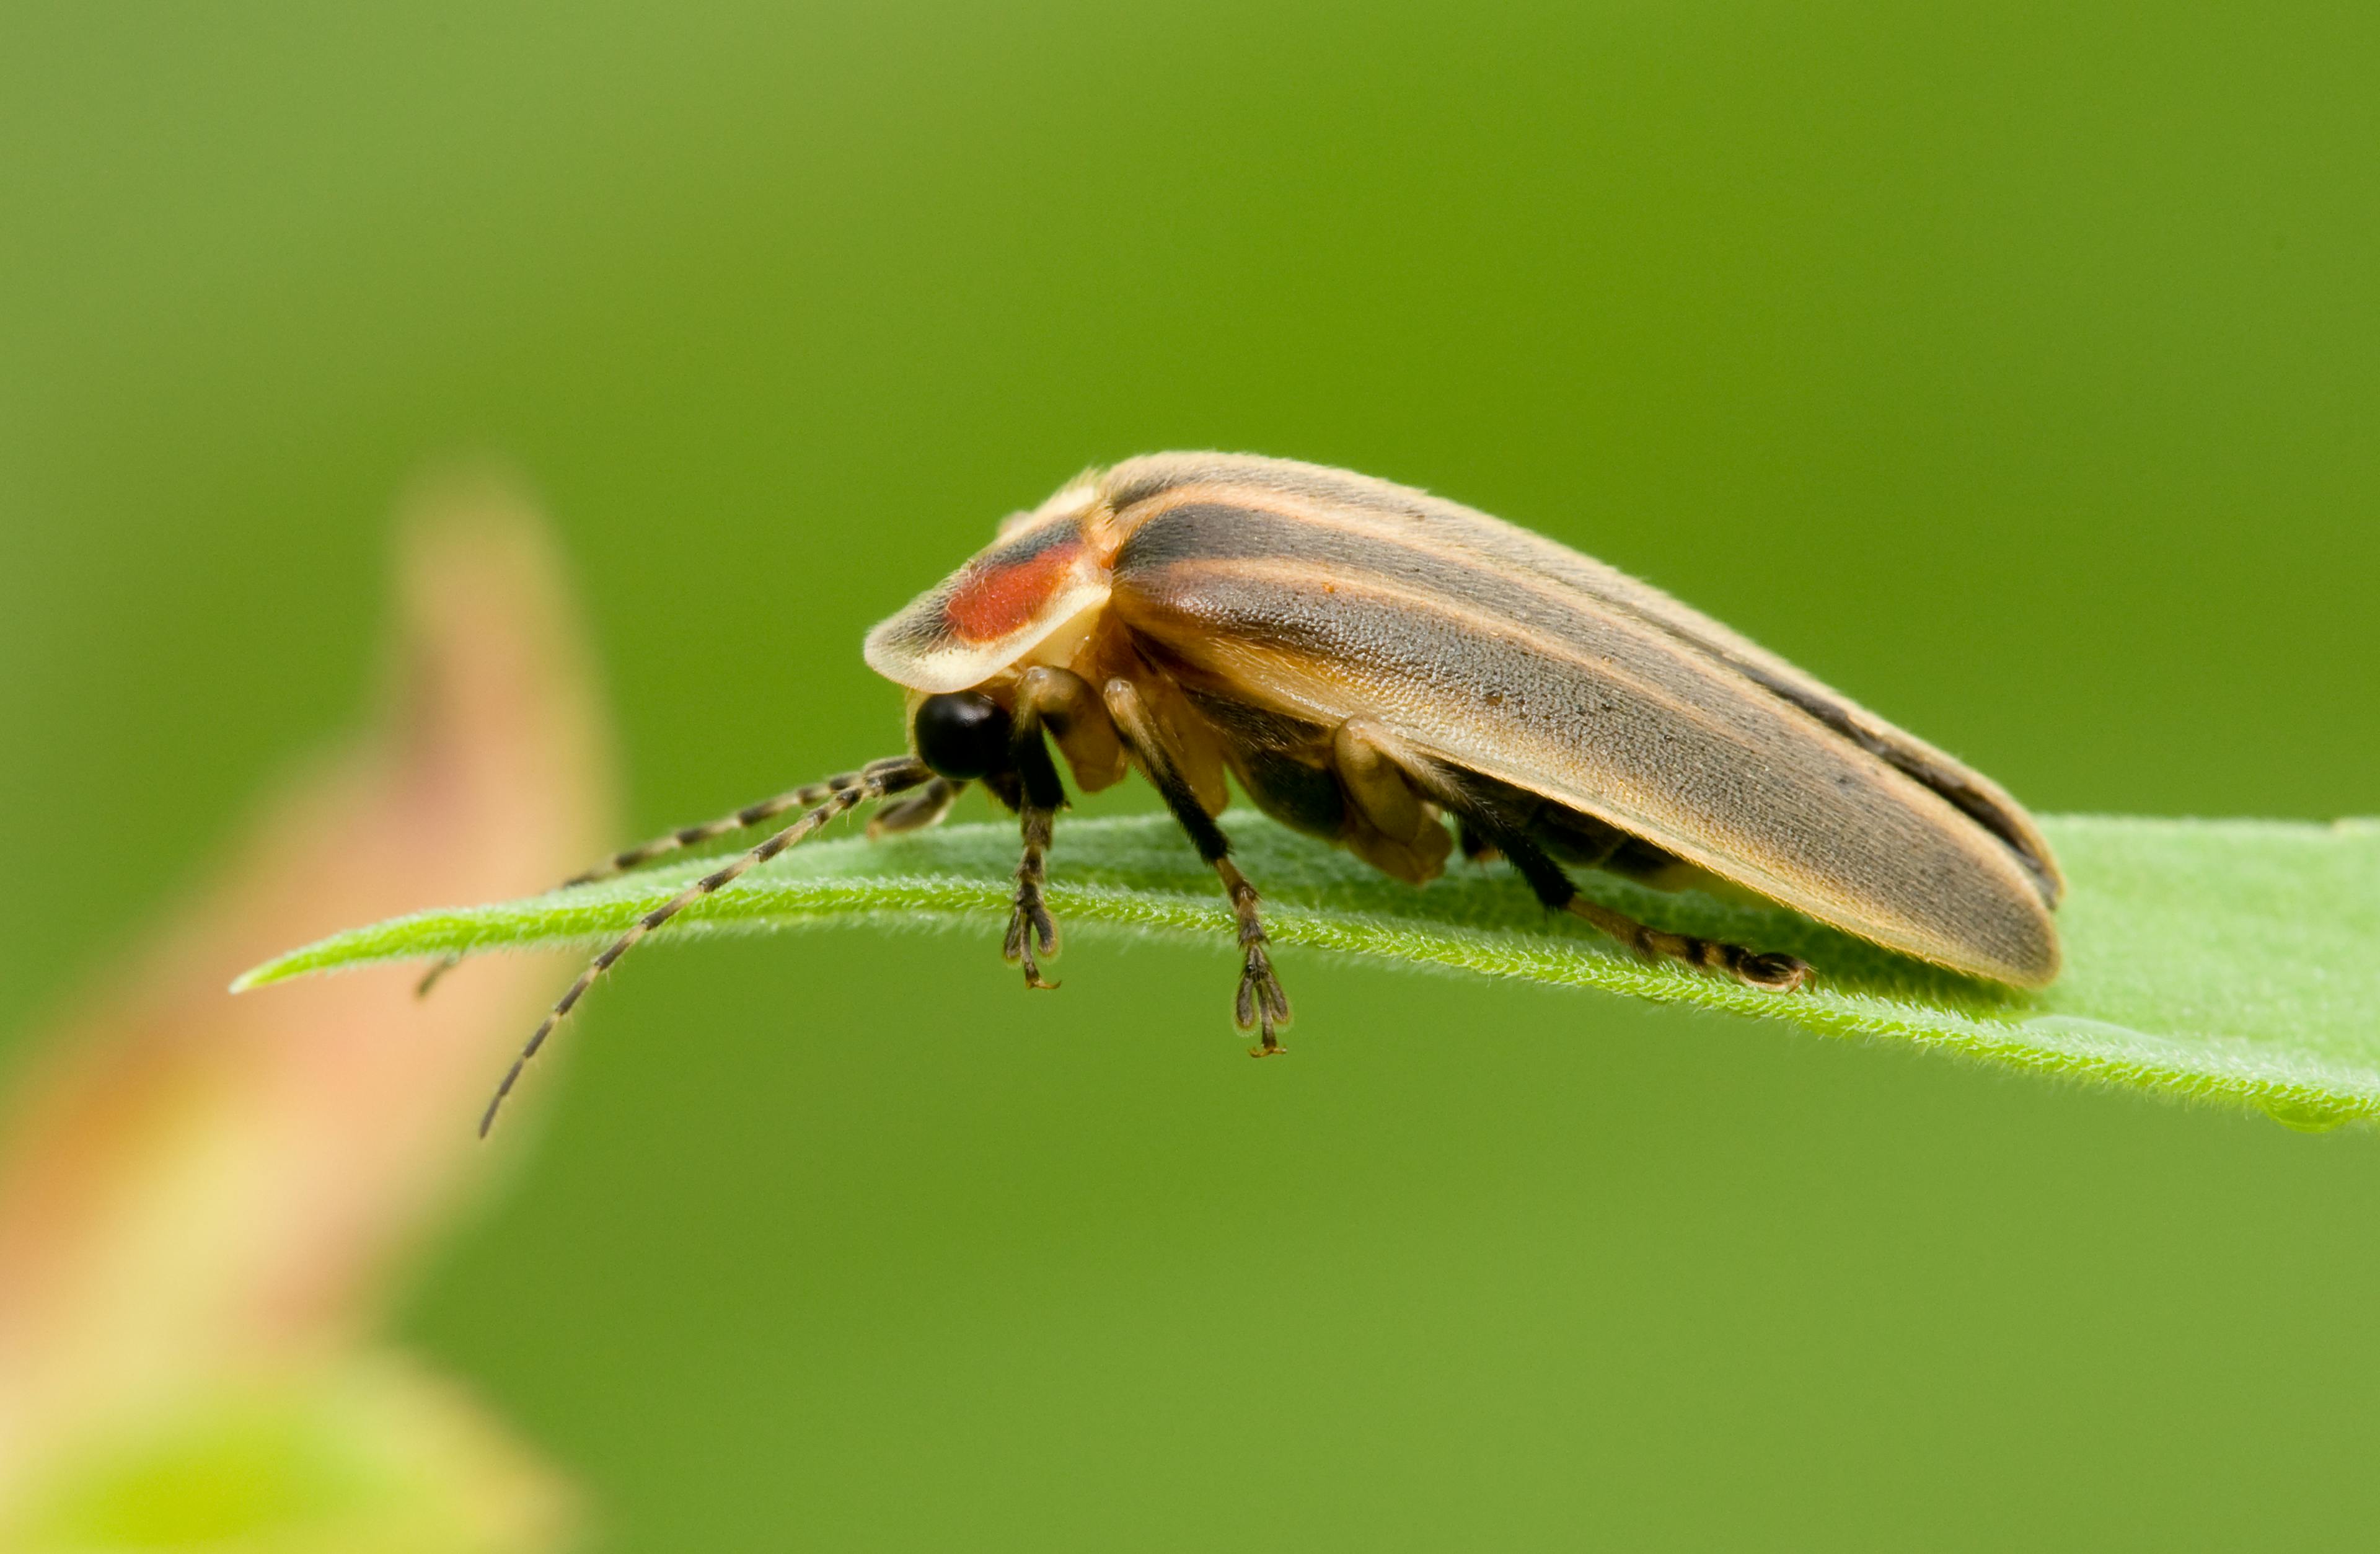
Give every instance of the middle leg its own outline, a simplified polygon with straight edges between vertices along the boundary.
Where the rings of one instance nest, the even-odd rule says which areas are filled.
[[[1233,912],[1244,965],[1234,1002],[1234,1019],[1242,1030],[1257,1029],[1261,1044],[1251,1051],[1256,1057],[1282,1051],[1277,1032],[1291,1021],[1291,1007],[1269,959],[1257,891],[1230,858],[1230,841],[1201,804],[1135,686],[1120,677],[1103,686],[1103,700],[1127,749],[1160,794],[1205,861],[1217,871]]]

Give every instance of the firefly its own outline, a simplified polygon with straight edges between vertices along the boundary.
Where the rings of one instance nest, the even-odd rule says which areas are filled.
[[[1060,935],[1045,899],[1048,852],[1067,795],[1058,763],[1088,793],[1138,773],[1153,785],[1229,901],[1239,956],[1234,1017],[1275,1053],[1292,1010],[1272,962],[1258,891],[1235,864],[1221,817],[1232,783],[1275,820],[1417,887],[1439,876],[1453,854],[1504,858],[1546,907],[1580,917],[1633,951],[1786,996],[1812,975],[1801,959],[1645,925],[1583,897],[1569,870],[1602,869],[1662,887],[1745,891],[1890,950],[1983,979],[2036,989],[2058,975],[2060,870],[2034,819],[1999,786],[1715,621],[1599,561],[1488,515],[1414,489],[1330,467],[1250,455],[1177,452],[1088,472],[1001,526],[992,545],[868,634],[865,662],[906,693],[907,751],[625,850],[568,883],[584,884],[797,812],[797,818],[638,918],[563,994],[504,1076],[481,1122],[483,1134],[528,1064],[603,972],[680,912],[865,805],[870,837],[935,825],[971,785],[1018,817],[1020,854],[1002,953],[1038,989]]]

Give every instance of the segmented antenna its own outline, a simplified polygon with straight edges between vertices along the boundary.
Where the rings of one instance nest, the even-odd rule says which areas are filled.
[[[634,946],[689,905],[718,892],[753,868],[791,848],[859,805],[915,788],[934,775],[916,757],[905,756],[874,762],[861,770],[749,807],[722,820],[689,828],[621,854],[569,883],[576,884],[603,879],[653,856],[751,824],[741,816],[771,817],[818,796],[821,801],[796,820],[642,916],[621,937],[597,956],[558,1000],[515,1060],[492,1098],[480,1124],[480,1136],[487,1136],[500,1110],[529,1062],[597,979]]]

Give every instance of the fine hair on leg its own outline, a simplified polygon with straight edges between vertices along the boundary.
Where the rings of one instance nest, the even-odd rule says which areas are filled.
[[[1198,801],[1136,689],[1127,679],[1116,678],[1103,686],[1103,699],[1125,745],[1205,861],[1216,870],[1233,911],[1238,942],[1243,952],[1243,969],[1234,1002],[1234,1018],[1241,1030],[1258,1029],[1260,1044],[1251,1054],[1265,1057],[1283,1051],[1276,1032],[1291,1021],[1291,1006],[1270,962],[1257,892],[1230,859],[1230,840]]]
[[[866,802],[906,791],[929,781],[932,773],[913,756],[874,762],[846,784],[821,784],[828,796],[792,824],[705,876],[644,915],[594,959],[563,994],[524,1046],[497,1087],[480,1121],[480,1135],[486,1137],[508,1095],[550,1037],[598,979],[639,941],[691,904],[711,895],[753,868],[802,842],[842,815]]]

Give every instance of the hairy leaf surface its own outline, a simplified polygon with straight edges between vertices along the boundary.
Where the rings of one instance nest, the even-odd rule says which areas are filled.
[[[1581,881],[1593,897],[1661,926],[1803,955],[1818,972],[1811,989],[1780,998],[1681,967],[1640,962],[1578,921],[1548,917],[1506,866],[1462,867],[1421,891],[1390,880],[1346,856],[1243,811],[1229,819],[1243,867],[1263,892],[1275,944],[1373,957],[1409,966],[1580,986],[1794,1022],[1830,1034],[1902,1040],[2046,1073],[2257,1106],[2291,1126],[2321,1128],[2380,1115],[2380,822],[2330,824],[2068,817],[2045,821],[2072,886],[2060,916],[2066,973],[2049,989],[2025,994],[1978,983],[1891,954],[1781,910],[1651,891],[1590,872]],[[1011,827],[977,823],[871,844],[852,838],[796,849],[682,915],[654,942],[847,918],[935,923],[976,930],[990,954],[1004,924],[1017,842]],[[555,943],[600,944],[703,871],[699,861],[521,901],[426,912],[345,932],[266,964],[241,979],[243,989],[337,966]],[[1229,953],[1231,920],[1214,881],[1167,818],[1073,819],[1060,825],[1048,898],[1069,931],[1097,928],[1186,937]],[[1328,1010],[1305,1010],[1308,1026],[1329,1020]]]

